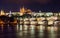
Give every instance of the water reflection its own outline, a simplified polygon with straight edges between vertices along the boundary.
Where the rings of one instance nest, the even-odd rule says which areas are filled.
[[[30,25],[30,30],[31,30],[35,29],[35,25]]]
[[[49,38],[57,38],[57,34],[53,32],[52,34],[52,31],[49,35]]]
[[[45,26],[40,25],[40,32],[44,32],[45,28]]]
[[[1,26],[2,31],[3,33],[3,23]]]
[[[22,31],[22,25],[20,25],[20,31]]]
[[[56,32],[55,32],[53,27],[51,27],[51,32],[50,30],[49,38],[56,38],[56,34],[57,36]]]
[[[60,32],[59,27],[54,26],[50,26],[46,27],[43,25],[37,25],[39,26],[33,25],[17,25],[13,26],[13,25],[8,24],[6,25],[0,25],[0,37],[2,38],[6,38],[4,37],[9,38],[56,38],[60,36],[60,33],[59,30]]]

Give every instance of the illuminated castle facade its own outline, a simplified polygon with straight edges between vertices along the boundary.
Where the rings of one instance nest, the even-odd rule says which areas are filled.
[[[29,9],[24,8],[24,5],[23,8],[20,9],[20,15],[27,14],[25,13],[30,14],[33,12]]]

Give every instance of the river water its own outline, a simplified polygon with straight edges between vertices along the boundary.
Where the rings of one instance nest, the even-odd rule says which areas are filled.
[[[25,26],[19,25],[12,25],[14,26],[10,25],[0,25],[0,38],[60,38],[60,31],[59,27],[54,26],[50,26],[46,27],[41,25],[40,26],[28,25],[23,25]]]

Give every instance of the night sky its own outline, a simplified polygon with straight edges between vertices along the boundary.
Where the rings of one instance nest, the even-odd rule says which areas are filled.
[[[44,12],[60,12],[60,0],[0,0],[0,11],[1,9],[5,11],[11,11],[9,10],[14,11],[19,11],[20,9],[23,5],[27,8],[32,10],[33,11],[39,12],[38,11],[40,10]]]

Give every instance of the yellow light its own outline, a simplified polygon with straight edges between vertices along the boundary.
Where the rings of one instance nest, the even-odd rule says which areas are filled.
[[[0,15],[5,15],[4,11],[2,9]]]
[[[22,13],[26,12],[25,7],[24,9],[24,5],[23,8],[20,9],[21,14]]]
[[[46,19],[43,17],[39,17],[41,18],[37,18],[37,21],[41,21]]]
[[[31,21],[30,24],[37,24],[37,22],[35,21]]]
[[[36,20],[36,18],[31,18],[28,20],[32,21]]]
[[[44,24],[44,22],[42,21],[38,21],[38,24]]]
[[[47,30],[50,31],[51,29],[51,27],[47,27]]]
[[[48,21],[48,25],[54,24],[53,23],[53,21]]]
[[[22,32],[22,25],[20,25],[20,29]]]
[[[22,20],[20,23],[21,24],[23,24]]]
[[[20,16],[24,15],[22,14],[24,13],[20,13]]]
[[[28,28],[28,26],[26,25],[24,25],[24,30],[27,30]]]
[[[28,21],[30,19],[26,18],[25,17],[24,21]]]
[[[24,24],[29,24],[29,22],[28,21],[24,21]]]
[[[35,25],[30,25],[30,29],[33,30],[35,29]]]
[[[40,26],[40,32],[43,32],[45,30],[45,26],[41,25]]]

